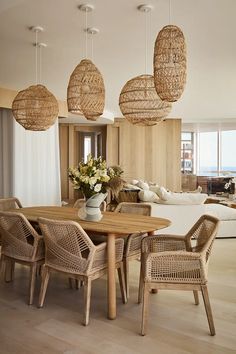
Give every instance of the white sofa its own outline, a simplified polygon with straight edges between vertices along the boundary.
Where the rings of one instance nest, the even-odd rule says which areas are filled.
[[[163,233],[183,235],[187,233],[188,231],[201,215],[205,214],[209,214],[219,218],[220,222],[219,231],[218,229],[217,237],[236,237],[236,209],[231,208],[218,204],[211,204],[189,205],[166,205],[153,203],[149,203],[152,207],[152,216],[161,217],[171,220],[171,225],[167,228],[158,231],[157,233]]]

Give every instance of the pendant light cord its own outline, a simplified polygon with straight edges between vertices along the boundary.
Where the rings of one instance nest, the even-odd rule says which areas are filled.
[[[171,4],[171,0],[169,0],[169,26],[171,23],[171,14],[172,16],[171,10],[172,12]]]
[[[88,23],[88,17],[87,12],[88,12],[86,9],[85,14],[85,52],[86,60],[88,55],[88,50],[87,37],[88,31],[87,33]]]
[[[91,37],[91,58],[93,62],[94,56],[94,45],[93,38],[94,34],[92,34]]]
[[[35,52],[35,76],[36,86],[38,83],[38,32],[36,29],[35,34],[35,49],[36,47]]]
[[[146,10],[145,13],[145,74],[148,74],[148,55],[150,31],[151,15],[151,11]]]
[[[39,45],[39,84],[42,84],[42,47],[43,46]]]
[[[148,28],[148,23],[147,19],[148,13],[149,12],[145,11],[145,74],[147,74],[147,59],[148,45],[147,41],[148,43],[148,37],[147,39],[148,35],[147,36]]]

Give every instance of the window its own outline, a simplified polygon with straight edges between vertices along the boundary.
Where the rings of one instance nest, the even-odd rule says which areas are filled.
[[[98,157],[103,155],[103,136],[101,132],[97,131],[93,132],[79,132],[78,156],[79,160],[83,160],[86,164],[87,158],[90,153],[93,157],[98,158]]]
[[[193,155],[193,133],[189,132],[183,132],[181,135],[181,171],[184,173],[193,173],[193,162],[194,164]]]
[[[199,133],[198,142],[199,151],[198,152],[198,168],[199,174],[206,175],[212,175],[217,174],[218,170],[219,170],[218,161],[218,133],[216,132],[202,132],[204,133]]]
[[[231,174],[232,175],[236,175],[236,130],[229,130],[225,131],[215,131],[194,133],[192,132],[189,133],[183,132],[181,138],[181,171],[185,173],[193,173],[204,176],[215,176]]]
[[[221,134],[221,168],[222,172],[228,171],[229,172],[236,172],[236,158],[235,154],[236,150],[236,130],[232,130],[234,131],[222,131]]]
[[[92,145],[91,136],[84,136],[84,160],[85,164],[87,162],[87,158],[89,154],[91,154],[92,149]]]

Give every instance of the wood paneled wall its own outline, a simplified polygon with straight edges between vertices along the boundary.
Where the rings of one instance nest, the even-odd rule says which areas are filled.
[[[141,179],[155,182],[166,187],[173,191],[181,191],[181,156],[180,152],[181,138],[181,119],[168,119],[152,127],[145,127],[135,126],[131,124],[124,119],[116,119],[114,125],[107,125],[107,161],[109,165],[119,164],[124,170],[124,177],[128,182],[132,179]]]

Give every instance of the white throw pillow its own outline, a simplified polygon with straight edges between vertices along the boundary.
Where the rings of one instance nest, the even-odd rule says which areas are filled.
[[[159,197],[161,200],[166,201],[167,201],[169,196],[170,192],[168,192],[162,185],[161,187],[157,187],[155,193],[156,191],[156,193]]]
[[[144,202],[157,202],[159,199],[156,194],[156,193],[153,192],[149,190],[141,190],[138,194],[140,200]]]
[[[158,186],[160,185],[149,185],[149,190],[152,191],[157,194],[157,192],[158,192],[160,187]]]
[[[148,183],[145,182],[141,180],[137,183],[137,186],[143,190],[149,190],[149,186]]]
[[[132,179],[130,183],[133,185],[137,185],[139,181],[135,179],[133,179],[133,181]]]

